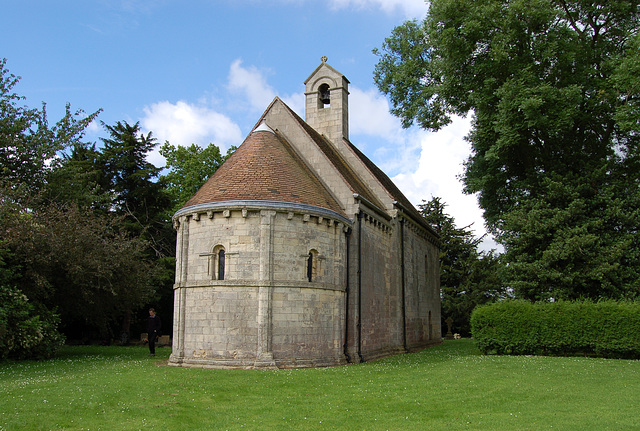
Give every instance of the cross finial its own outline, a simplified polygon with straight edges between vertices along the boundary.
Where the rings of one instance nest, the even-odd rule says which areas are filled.
[[[326,55],[325,57],[324,54],[321,58],[322,63],[326,63],[328,59]]]

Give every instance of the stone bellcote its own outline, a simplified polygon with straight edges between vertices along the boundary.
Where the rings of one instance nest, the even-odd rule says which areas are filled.
[[[349,139],[348,102],[348,87],[349,81],[342,74],[326,63],[327,58],[323,56],[322,62],[305,81],[305,91],[306,103],[305,110],[306,122],[312,127],[336,144],[342,143],[342,139]]]

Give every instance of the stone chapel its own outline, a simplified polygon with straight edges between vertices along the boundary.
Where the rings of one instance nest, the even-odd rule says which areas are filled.
[[[243,143],[173,218],[177,234],[177,243],[173,345],[169,365],[196,367],[271,368],[320,367],[356,363],[403,352],[413,351],[441,342],[441,317],[439,267],[439,237],[389,178],[349,141],[348,79],[323,60],[305,82],[306,109],[305,121],[276,96]]]

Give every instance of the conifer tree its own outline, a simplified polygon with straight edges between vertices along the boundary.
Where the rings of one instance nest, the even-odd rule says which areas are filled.
[[[500,272],[501,268],[498,257],[492,252],[483,252],[478,249],[483,238],[476,238],[468,226],[461,228],[456,227],[454,218],[445,212],[446,205],[439,197],[434,197],[428,202],[423,201],[419,208],[421,213],[427,222],[433,226],[440,236],[441,240],[440,255],[440,278],[443,328],[446,328],[444,321],[451,316],[453,320],[454,331],[465,336],[470,335],[470,314],[477,305],[495,301],[506,297],[507,293],[500,279]]]

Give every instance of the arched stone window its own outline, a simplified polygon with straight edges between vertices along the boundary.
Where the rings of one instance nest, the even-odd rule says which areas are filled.
[[[318,252],[312,249],[309,252],[307,259],[307,270],[306,274],[308,282],[316,281],[318,274]]]
[[[225,280],[226,252],[223,245],[218,245],[214,247],[211,255],[210,270],[213,280]]]

